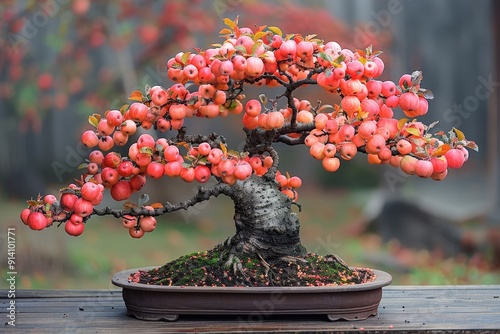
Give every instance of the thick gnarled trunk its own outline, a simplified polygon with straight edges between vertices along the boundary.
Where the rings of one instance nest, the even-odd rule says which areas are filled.
[[[287,256],[295,257],[305,255],[306,251],[301,244],[299,235],[300,225],[296,213],[292,211],[292,201],[279,190],[276,182],[272,178],[253,176],[246,180],[236,182],[231,188],[229,195],[235,204],[235,216],[236,234],[230,239],[231,251],[234,255],[246,254],[257,254],[265,259],[269,259]]]

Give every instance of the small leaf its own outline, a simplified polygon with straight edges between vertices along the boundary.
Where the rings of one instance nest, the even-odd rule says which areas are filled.
[[[281,38],[283,35],[283,34],[280,28],[273,26],[267,28],[275,34],[280,36]]]
[[[258,40],[260,41],[255,42],[252,47],[251,52],[251,54],[255,55],[257,50],[262,44],[263,43],[262,40]]]
[[[258,40],[261,40],[267,33],[268,32],[260,31],[256,33],[255,34],[253,37],[254,42]]]
[[[139,152],[141,153],[145,153],[149,155],[153,155],[153,149],[149,147],[145,146],[144,146],[140,148]]]
[[[163,204],[157,202],[152,204],[151,203],[151,207],[153,207],[155,209],[160,209],[164,207]]]
[[[430,130],[431,129],[439,123],[439,121],[435,121],[433,122],[427,126],[427,130]]]
[[[413,86],[418,85],[419,85],[423,78],[422,72],[420,71],[414,71],[411,76],[411,81]]]
[[[77,168],[78,169],[86,169],[88,167],[88,163],[84,163],[80,164]]]
[[[94,115],[92,115],[88,117],[88,122],[93,126],[96,128],[97,128],[99,121]]]
[[[477,152],[479,151],[479,148],[477,144],[473,141],[467,141],[467,144],[464,146],[471,149]]]
[[[143,207],[149,200],[149,195],[144,193],[145,194],[141,194],[138,200],[138,205],[139,207]]]
[[[123,206],[126,209],[130,209],[135,208],[138,206],[135,203],[128,201],[124,203]]]
[[[435,151],[432,154],[433,157],[441,156],[445,154],[447,154],[445,153],[451,149],[451,148],[449,144],[443,144]]]
[[[421,135],[419,130],[415,128],[411,127],[408,127],[404,130],[407,132],[415,136],[416,136],[420,137]]]
[[[334,62],[333,61],[333,59],[330,54],[328,54],[324,52],[321,52],[317,55],[319,55],[319,57],[325,60],[330,63]]]
[[[318,110],[318,112],[322,112],[324,110],[329,108],[334,109],[334,106],[326,104],[327,105],[322,105]]]
[[[226,25],[233,30],[234,30],[237,25],[234,21],[228,18],[224,18],[223,21],[225,25]]]
[[[465,136],[463,132],[454,127],[453,126],[453,130],[456,134],[458,140],[460,141],[465,139]]]
[[[403,118],[399,120],[397,126],[398,130],[401,130],[407,122],[408,120],[407,118]]]
[[[238,152],[234,150],[229,150],[227,154],[227,155],[235,158],[239,158],[240,155],[239,152]]]
[[[426,99],[431,100],[434,98],[434,94],[430,90],[422,88],[420,88],[418,92],[420,93],[418,94],[422,96]],[[406,81],[405,82],[406,84]]]
[[[128,104],[125,104],[121,106],[120,108],[120,112],[123,116],[127,110],[128,110],[129,106]]]
[[[233,31],[227,28],[224,28],[219,31],[219,35],[228,35],[232,34]]]
[[[191,55],[191,52],[187,52],[183,53],[183,54],[181,58],[181,61],[183,65],[187,65],[188,60],[190,55]]]
[[[223,152],[224,156],[227,156],[228,151],[227,148],[225,144],[222,143],[221,142],[220,147]]]
[[[262,104],[266,105],[268,103],[268,99],[266,95],[264,94],[260,94],[259,96],[259,100],[260,100]]]
[[[242,45],[238,45],[234,47],[234,51],[238,54],[243,54],[243,55],[247,53],[247,52],[246,48]]]
[[[143,93],[141,91],[137,90],[131,93],[129,97],[129,100],[135,101],[142,102],[143,98]]]

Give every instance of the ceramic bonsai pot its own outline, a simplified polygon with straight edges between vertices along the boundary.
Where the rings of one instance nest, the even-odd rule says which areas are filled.
[[[114,275],[112,279],[113,284],[122,288],[122,295],[127,308],[127,314],[138,319],[156,321],[161,320],[176,321],[180,315],[186,314],[221,315],[263,315],[267,316],[275,314],[325,314],[330,321],[342,319],[349,320],[362,320],[377,314],[378,307],[382,296],[382,287],[389,285],[392,281],[391,274],[378,270],[374,270],[376,277],[374,281],[360,284],[340,286],[310,287],[204,287],[182,286],[162,286],[134,283],[128,282],[128,277],[133,273],[139,270],[147,270],[155,267],[124,270]]]

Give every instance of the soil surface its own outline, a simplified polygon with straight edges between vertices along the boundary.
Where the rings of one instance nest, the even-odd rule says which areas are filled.
[[[318,286],[359,284],[372,281],[376,278],[373,270],[365,268],[349,268],[333,255],[320,256],[310,252],[305,257],[295,258],[283,258],[265,261],[260,258],[250,257],[234,257],[228,264],[228,256],[222,247],[217,247],[211,250],[190,254],[168,263],[161,267],[147,271],[141,270],[129,276],[129,282],[169,286],[209,286],[232,287],[299,286]]]

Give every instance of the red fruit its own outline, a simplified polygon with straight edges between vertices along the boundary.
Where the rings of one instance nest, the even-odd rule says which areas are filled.
[[[320,142],[315,142],[310,148],[310,155],[314,157],[315,159],[320,160],[324,158],[325,156],[324,150],[325,146],[326,145]]]
[[[104,159],[104,157],[103,153],[99,150],[93,150],[89,155],[89,161],[92,163],[96,163],[97,165],[101,165]]]
[[[234,176],[239,180],[244,180],[251,176],[253,172],[252,166],[249,163],[245,161],[239,161],[241,162],[237,163],[234,169]]]
[[[433,165],[434,174],[438,174],[442,173],[447,170],[448,164],[448,163],[445,157],[443,156],[439,156],[441,157],[432,157],[430,160]]]
[[[292,188],[300,188],[302,184],[302,182],[300,178],[296,176],[292,176],[288,181],[288,186]]]
[[[177,161],[177,160],[179,156],[179,150],[177,146],[175,146],[171,145],[173,146],[168,146],[164,151],[164,157],[167,161],[168,162],[172,162]]]
[[[207,142],[202,142],[204,143],[200,143],[197,149],[198,149],[198,153],[202,155],[203,156],[208,156],[211,151],[212,148],[211,147]]]
[[[402,139],[401,139],[397,142],[396,147],[398,151],[401,155],[406,155],[412,152],[412,146],[411,144],[408,140]]]
[[[445,153],[445,157],[447,161],[449,169],[450,168],[461,168],[465,161],[464,153],[459,149],[455,148],[451,149]]]
[[[322,161],[322,165],[325,170],[330,172],[334,172],[338,170],[340,166],[340,160],[336,157],[330,157],[332,158],[325,157]]]
[[[81,188],[81,195],[83,199],[90,201],[94,200],[101,192],[101,191],[97,184],[96,184],[92,182],[86,182]]]
[[[364,65],[364,76],[371,78],[376,77],[378,72],[378,66],[375,62],[371,61],[367,61]]]
[[[149,108],[145,105],[141,103],[137,102],[133,102],[128,111],[131,120],[138,122],[141,122],[145,120],[147,115],[149,111]]]
[[[420,177],[426,178],[430,177],[433,173],[433,165],[431,161],[427,160],[418,160],[415,164],[415,174],[419,176]]]
[[[26,208],[21,211],[20,217],[23,223],[27,225],[28,223],[28,218],[31,212],[31,210],[27,208]]]
[[[277,129],[281,128],[284,124],[284,117],[282,113],[277,111],[273,111],[268,113],[267,122],[268,127],[272,129]]]
[[[261,107],[261,103],[257,100],[253,99],[247,102],[245,106],[245,113],[249,116],[256,117],[260,115],[262,106]]]
[[[164,166],[162,163],[156,162],[151,162],[147,167],[147,175],[155,179],[159,179],[159,178],[163,177],[164,173]]]
[[[349,115],[351,116],[353,113],[357,112],[361,105],[360,101],[357,96],[347,95],[349,96],[344,96],[341,102],[341,106],[344,111]]]
[[[88,130],[84,132],[81,137],[81,142],[87,147],[91,148],[97,146],[99,142],[99,139],[96,133],[92,130]]]
[[[364,139],[368,139],[374,135],[377,130],[377,123],[374,121],[364,121],[358,128],[358,132],[360,136]]]
[[[183,119],[186,117],[187,113],[187,108],[185,105],[181,104],[173,104],[175,105],[171,105],[169,109],[169,113],[172,119]]]
[[[156,218],[151,216],[148,216],[140,218],[139,223],[140,229],[141,229],[145,232],[150,232],[154,230],[156,228],[157,222]]]
[[[40,90],[46,90],[50,89],[53,83],[53,78],[51,74],[47,73],[42,73],[38,78],[38,86]]]
[[[124,121],[123,116],[119,110],[111,110],[107,112],[106,116],[106,120],[109,125],[115,127],[120,126],[123,122]]]
[[[71,221],[67,221],[65,224],[65,230],[69,235],[74,236],[78,236],[82,234],[84,230],[85,226],[86,225],[82,223],[78,223],[76,224]]]
[[[114,126],[109,125],[106,119],[104,118],[105,119],[101,119],[98,124],[97,129],[98,134],[102,136],[109,136],[114,132],[115,128]]]
[[[346,74],[348,75],[353,79],[358,79],[362,78],[365,69],[364,65],[360,62],[356,60],[357,61],[351,61],[347,66],[346,70]]]
[[[170,177],[174,177],[179,176],[182,170],[182,165],[180,162],[176,161],[170,161],[172,162],[167,162],[164,166],[164,174]]]
[[[352,139],[355,134],[355,129],[352,125],[348,124],[345,124],[341,126],[339,130],[340,140],[343,141],[348,141]]]
[[[382,84],[382,88],[381,93],[385,98],[395,95],[397,90],[395,85],[394,82],[390,81],[384,81]]]
[[[264,70],[264,64],[261,58],[254,56],[252,56],[247,59],[247,66],[245,70],[245,73],[250,76],[253,77],[259,76]]]
[[[147,153],[143,153],[139,152],[136,155],[135,160],[136,164],[140,167],[144,167],[151,163],[152,159],[151,155]],[[130,151],[129,153],[129,157],[130,156],[132,160],[132,158],[130,155]]]
[[[144,147],[148,147],[152,149],[155,147],[155,140],[151,135],[147,134],[143,134],[138,138],[137,142],[137,146],[139,150]]]
[[[106,167],[104,168],[103,168],[100,174],[101,174],[101,178],[102,182],[105,187],[110,187],[116,184],[118,181],[120,177],[116,169],[110,167]]]
[[[279,47],[279,49],[282,57],[283,56],[286,60],[286,58],[294,56],[296,54],[296,50],[297,46],[295,41],[293,40],[288,40],[286,41],[281,43]]]
[[[221,176],[223,176],[232,175],[234,171],[236,163],[231,159],[222,159],[222,160],[218,165],[218,170]]]
[[[132,192],[132,188],[130,182],[126,180],[121,180],[111,187],[110,193],[112,198],[117,201],[120,201],[128,199],[131,196]]]
[[[183,168],[180,173],[180,177],[186,182],[190,182],[194,181],[195,177],[195,169],[190,167],[188,168]]]
[[[211,164],[215,165],[219,164],[222,159],[223,153],[223,152],[221,149],[217,148],[212,148],[210,152],[207,157],[207,159]]]
[[[366,152],[372,154],[378,154],[382,148],[384,148],[386,144],[385,139],[382,135],[378,134],[374,134],[371,138],[368,139],[365,148],[366,148]]]
[[[207,166],[203,165],[199,165],[195,167],[195,178],[198,182],[203,183],[208,181],[211,175],[211,171],[210,170]]]
[[[43,202],[46,204],[52,204],[57,201],[57,199],[54,195],[49,194],[45,196],[44,197]]]
[[[70,218],[70,222],[75,223],[73,224],[78,224],[83,223],[83,218],[80,216],[76,214],[72,214]]]
[[[401,160],[400,162],[400,166],[401,170],[407,174],[411,175],[415,174],[415,168],[416,162],[419,160],[414,157],[409,155],[405,155]]]
[[[121,163],[121,156],[118,154],[114,152],[111,152],[106,154],[102,163],[103,168],[104,167],[108,167],[115,168]]]
[[[75,203],[78,199],[78,196],[74,194],[68,193],[63,193],[61,197],[60,203],[64,210],[69,211],[73,211],[73,208]]]
[[[130,228],[129,231],[130,236],[134,238],[140,238],[144,235],[145,231],[139,228],[133,227],[134,228]]]
[[[27,224],[31,229],[36,230],[43,230],[47,225],[47,219],[43,213],[39,212],[31,212],[28,217],[27,220]]]
[[[339,152],[342,159],[346,160],[350,160],[354,158],[354,157],[357,153],[357,147],[354,143],[350,142],[345,142],[343,143],[337,147]]]
[[[82,198],[78,198],[74,204],[73,209],[74,214],[76,214],[82,217],[86,217],[92,214],[94,206],[91,202]]]
[[[122,161],[116,168],[117,171],[120,176],[125,177],[130,177],[133,173],[134,164],[130,161],[126,160],[128,161]]]
[[[416,111],[419,106],[419,98],[415,93],[411,92],[407,92],[402,94],[399,98],[399,105],[404,112],[409,112]],[[413,116],[408,116],[411,117]]]
[[[122,223],[124,227],[128,229],[132,228],[136,226],[137,218],[137,217],[129,215],[124,215],[122,218]]]
[[[114,147],[114,142],[111,136],[104,136],[100,138],[98,145],[99,149],[103,151],[107,151]]]
[[[137,127],[136,123],[132,120],[130,119],[126,119],[122,124],[120,128],[120,131],[130,136],[131,135],[132,135],[136,132],[137,128]]]
[[[142,189],[146,183],[146,178],[142,175],[135,175],[129,180],[132,191],[138,191]]]

